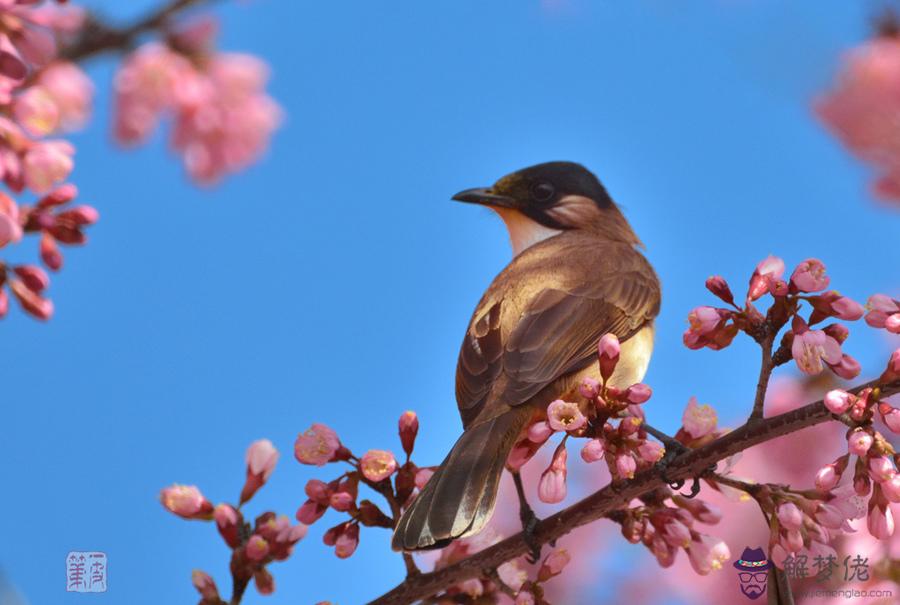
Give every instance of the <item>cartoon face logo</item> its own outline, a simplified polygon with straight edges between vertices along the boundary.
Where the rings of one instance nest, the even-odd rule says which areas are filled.
[[[741,558],[732,565],[737,569],[741,592],[749,599],[754,600],[765,594],[767,586],[768,570],[773,566],[767,559],[764,551],[760,548],[752,549],[744,548]]]

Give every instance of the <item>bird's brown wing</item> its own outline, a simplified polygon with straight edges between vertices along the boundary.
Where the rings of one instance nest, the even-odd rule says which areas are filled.
[[[530,298],[510,329],[503,330],[501,318],[505,296],[497,296],[491,308],[470,326],[461,350],[457,372],[457,398],[464,426],[468,426],[477,418],[485,419],[528,401],[556,379],[581,369],[594,360],[598,340],[606,333],[614,333],[624,342],[654,319],[659,310],[660,300],[659,282],[649,264],[633,247],[621,245],[609,250],[599,250],[580,261],[592,264],[570,271],[572,279],[559,279]]]

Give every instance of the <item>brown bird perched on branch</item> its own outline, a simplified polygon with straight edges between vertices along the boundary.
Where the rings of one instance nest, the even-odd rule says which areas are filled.
[[[487,206],[498,213],[509,231],[514,258],[487,289],[472,316],[459,355],[456,380],[456,396],[464,430],[449,454],[398,522],[392,540],[393,549],[407,551],[445,547],[450,541],[479,532],[491,517],[503,468],[515,442],[534,419],[540,418],[552,400],[574,397],[582,378],[600,376],[595,356],[598,342],[605,333],[614,333],[622,344],[620,360],[610,384],[619,388],[642,381],[653,349],[653,321],[660,308],[660,284],[652,267],[637,249],[642,244],[597,177],[584,167],[572,162],[550,162],[526,168],[503,177],[491,187],[464,190],[452,199]],[[514,473],[527,540],[537,521],[525,499],[520,476]],[[533,557],[541,550],[532,545]]]

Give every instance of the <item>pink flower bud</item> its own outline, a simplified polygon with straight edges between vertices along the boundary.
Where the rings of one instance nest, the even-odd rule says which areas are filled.
[[[824,399],[824,403],[828,410],[835,414],[840,415],[846,413],[856,398],[847,392],[839,389],[835,389],[828,392]]]
[[[401,416],[399,422],[399,434],[402,446],[404,451],[408,456],[412,454],[415,441],[419,427],[419,422],[416,413],[412,411],[406,411]]]
[[[627,388],[624,394],[624,398],[630,403],[635,404],[641,404],[649,400],[652,394],[652,390],[648,385],[641,383],[637,383]]]
[[[535,605],[535,600],[534,596],[531,592],[525,591],[520,591],[516,596],[515,605]]]
[[[22,159],[22,167],[26,186],[36,193],[44,193],[49,191],[57,184],[65,180],[72,170],[74,163],[72,157],[76,149],[68,142],[61,140],[35,142],[26,152]]]
[[[334,544],[335,548],[335,553],[337,557],[342,559],[349,558],[355,551],[359,543],[359,526],[355,524],[349,524],[346,528],[336,539]]]
[[[701,306],[693,309],[688,316],[689,325],[691,330],[701,335],[707,335],[715,331],[723,322],[723,318],[718,309],[708,306]]]
[[[630,453],[623,453],[616,456],[615,460],[616,472],[617,477],[621,479],[632,479],[636,470],[636,462]]]
[[[171,512],[186,519],[212,519],[213,506],[202,494],[196,486],[175,484],[160,491],[160,498],[164,507]]]
[[[248,559],[252,561],[259,562],[263,560],[268,555],[270,548],[268,541],[259,535],[252,535],[245,546],[245,553]]]
[[[316,479],[307,480],[305,487],[305,494],[311,499],[324,504],[328,503],[330,498],[331,488],[323,481]]]
[[[900,474],[896,474],[880,484],[882,492],[888,501],[895,503],[900,502]]]
[[[887,427],[894,433],[900,433],[900,409],[894,408],[890,406],[887,406],[887,410],[882,412],[882,418]]]
[[[567,453],[564,442],[559,445],[555,451],[550,465],[542,474],[539,482],[538,491],[539,498],[542,502],[549,503],[557,503],[562,501],[566,496]]]
[[[858,303],[847,297],[840,296],[831,303],[832,310],[838,318],[849,321],[855,321],[863,317],[865,311],[863,307]]]
[[[273,471],[280,455],[269,439],[262,439],[252,443],[246,453],[247,474],[245,483],[240,496],[240,504],[246,503],[267,480]]]
[[[851,454],[861,457],[865,457],[873,443],[873,439],[871,435],[863,430],[855,430],[848,438],[848,448]]]
[[[430,468],[422,468],[417,471],[414,480],[415,486],[420,490],[424,488],[428,481],[434,474],[434,469]]]
[[[585,462],[590,463],[598,461],[602,459],[605,453],[605,449],[603,441],[599,439],[590,439],[584,446],[581,451],[581,457]]]
[[[618,362],[620,353],[620,344],[616,335],[612,333],[606,333],[600,340],[598,344],[598,351],[599,363],[601,375],[604,380],[608,380],[612,375]]]
[[[892,459],[886,456],[877,456],[869,459],[868,469],[869,473],[873,480],[880,483],[888,480],[896,475],[896,471]]]
[[[654,441],[646,441],[638,447],[638,453],[642,460],[651,464],[655,463],[662,459],[665,453],[665,448],[660,444]]]
[[[803,514],[794,502],[786,502],[779,505],[776,510],[776,514],[779,521],[783,527],[789,530],[797,530],[801,528],[803,524]]]
[[[41,259],[47,267],[54,271],[58,271],[63,266],[63,257],[55,240],[50,234],[44,233],[41,238],[39,249]]]
[[[211,576],[201,570],[195,569],[192,573],[192,583],[201,596],[204,601],[208,601],[216,604],[220,599],[215,582]]]
[[[716,429],[717,423],[717,415],[714,409],[709,404],[698,405],[696,397],[691,397],[683,414],[682,421],[684,430],[696,439],[703,437],[711,433]]]
[[[840,377],[846,380],[850,380],[857,377],[861,371],[861,367],[859,362],[848,354],[842,354],[841,359],[837,364],[828,364],[831,371]]]
[[[13,106],[13,114],[17,122],[30,134],[37,137],[46,136],[57,128],[59,121],[59,111],[52,98],[45,89],[40,86],[31,86],[15,98]]]
[[[560,574],[570,561],[571,557],[567,550],[563,549],[557,549],[548,555],[538,571],[538,582],[545,582],[551,578]]]
[[[232,548],[236,548],[241,544],[240,530],[243,523],[243,519],[241,513],[231,505],[222,503],[216,506],[213,513],[213,516],[220,534],[228,546]]]
[[[333,459],[341,446],[340,442],[336,433],[326,425],[315,423],[309,429],[297,437],[294,450],[296,459],[303,464],[322,466]]]
[[[722,511],[714,505],[696,498],[692,499],[683,498],[679,496],[675,501],[679,506],[687,510],[696,519],[702,523],[711,525],[719,523],[722,518]]]
[[[708,290],[725,302],[734,305],[734,297],[726,280],[721,276],[711,276],[706,280],[705,284]]]
[[[846,341],[849,336],[849,329],[842,324],[835,324],[837,323],[826,326],[823,330],[826,334],[836,340],[840,344]]]
[[[355,496],[352,494],[345,491],[340,491],[332,494],[330,498],[330,506],[335,510],[339,512],[347,512],[355,507]]]
[[[530,426],[527,431],[527,439],[533,443],[537,444],[541,444],[547,441],[554,431],[548,422],[544,421],[540,421]]]
[[[691,541],[691,529],[681,522],[673,518],[668,520],[662,527],[661,534],[664,540],[669,544],[677,548],[689,548]]]
[[[265,568],[261,568],[255,572],[253,578],[258,592],[262,595],[269,595],[273,593],[275,589],[274,579],[270,572]]]
[[[22,280],[26,287],[36,293],[42,293],[49,285],[49,278],[45,271],[39,267],[32,265],[21,265],[15,267],[13,270]]]
[[[577,404],[560,400],[555,400],[547,407],[548,423],[551,428],[556,431],[574,431],[580,428],[586,424],[587,419],[581,412]]]
[[[780,542],[785,549],[790,552],[799,552],[803,547],[803,539],[801,533],[797,530],[788,530],[782,534]]]
[[[378,482],[388,478],[397,470],[397,462],[393,455],[390,451],[373,449],[365,453],[360,461],[360,469],[367,480],[374,482]]]
[[[887,540],[894,534],[894,520],[890,506],[886,503],[877,503],[873,501],[869,506],[869,511],[867,519],[867,526],[870,534],[874,537],[881,540]]]
[[[830,279],[825,273],[826,269],[824,264],[820,260],[812,258],[806,260],[799,264],[793,273],[790,280],[792,286],[799,292],[817,292],[826,289],[830,283]]]
[[[819,490],[825,491],[829,491],[836,486],[840,479],[840,475],[836,472],[836,468],[834,464],[829,464],[824,466],[817,472],[815,480],[816,486]]]
[[[701,575],[706,575],[715,570],[721,569],[724,563],[730,559],[730,551],[725,543],[705,535],[698,535],[698,537],[693,539],[687,550],[691,565],[695,572]]]
[[[48,299],[41,297],[38,293],[26,286],[24,282],[15,279],[10,281],[9,287],[23,309],[34,318],[46,321],[52,316],[54,309],[52,301]]]
[[[887,367],[879,379],[881,383],[885,384],[900,380],[900,347],[894,351],[889,359]]]
[[[579,394],[586,399],[593,399],[597,397],[600,392],[600,383],[596,380],[589,377],[584,378],[579,386]]]
[[[769,256],[758,264],[750,280],[748,292],[748,300],[755,300],[776,288],[776,284],[781,278],[785,269],[784,260],[774,256]]]
[[[302,504],[299,508],[296,514],[296,519],[301,523],[307,525],[311,525],[321,518],[327,510],[327,506],[309,498],[304,504]]]

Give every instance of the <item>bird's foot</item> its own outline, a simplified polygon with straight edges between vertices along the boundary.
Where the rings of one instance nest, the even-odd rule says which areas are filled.
[[[669,474],[669,468],[672,462],[681,455],[690,451],[690,449],[678,441],[667,436],[663,436],[655,435],[664,443],[666,450],[664,456],[656,465],[656,469],[660,477],[675,491],[680,491],[685,484],[685,479],[670,479]],[[678,492],[683,496],[687,498],[694,498],[701,492],[701,485],[700,481],[703,475],[715,471],[717,465],[713,465],[700,475],[691,478],[691,485],[689,493]]]
[[[540,559],[542,547],[535,535],[535,531],[540,520],[538,518],[530,507],[526,503],[526,506],[520,508],[520,518],[523,530],[523,538],[530,551],[526,556],[526,560],[531,564],[535,563]]]

